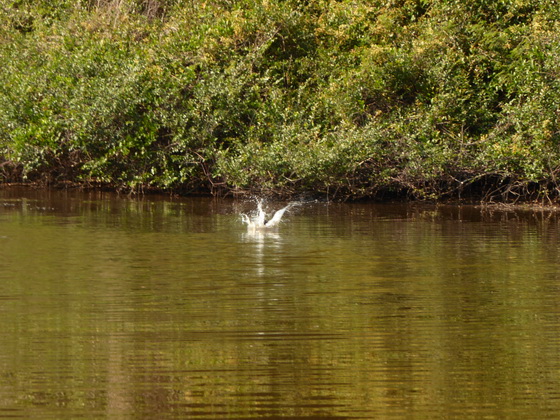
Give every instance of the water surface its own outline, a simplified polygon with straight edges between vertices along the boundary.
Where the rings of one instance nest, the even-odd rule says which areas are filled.
[[[0,418],[155,418],[294,419],[555,418],[560,411],[560,304],[559,227],[557,214],[541,212],[498,212],[469,207],[309,203],[290,210],[278,229],[268,232],[248,232],[239,215],[255,207],[252,201],[157,197],[129,198],[110,194],[21,190],[0,189]],[[286,203],[268,203],[276,210]]]

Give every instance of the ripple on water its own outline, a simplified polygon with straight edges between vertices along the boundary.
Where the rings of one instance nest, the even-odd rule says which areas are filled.
[[[377,418],[439,417],[550,418],[560,411],[559,303],[558,224],[554,217],[512,218],[435,207],[323,204],[315,203],[291,209],[274,232],[248,232],[237,216],[255,204],[201,199],[174,200],[150,198],[135,200],[113,196],[71,198],[55,195],[2,208],[0,232],[0,325],[0,417],[49,418],[109,417],[114,418]]]

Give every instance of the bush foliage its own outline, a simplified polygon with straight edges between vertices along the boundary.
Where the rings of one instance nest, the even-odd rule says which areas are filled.
[[[178,191],[240,192],[244,191],[290,195],[310,191],[341,199],[401,194],[423,199],[474,194],[487,199],[514,200],[520,198],[557,200],[560,194],[560,8],[550,0],[373,0],[268,0],[185,2],[175,0],[10,0],[0,5],[0,180],[13,181],[70,182],[138,191],[148,188]]]

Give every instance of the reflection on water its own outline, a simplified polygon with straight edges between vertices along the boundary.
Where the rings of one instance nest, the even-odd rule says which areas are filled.
[[[47,418],[324,418],[550,418],[560,411],[560,285],[558,218],[554,213],[491,212],[471,207],[435,207],[412,205],[331,204],[317,203],[299,206],[276,231],[247,231],[239,215],[250,210],[254,203],[194,198],[178,199],[147,197],[135,200],[102,193],[91,194],[0,190],[0,417]]]

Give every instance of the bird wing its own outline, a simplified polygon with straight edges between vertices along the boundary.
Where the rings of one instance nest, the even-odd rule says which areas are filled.
[[[290,203],[289,205],[275,212],[274,216],[264,225],[267,227],[271,227],[275,226],[279,223],[285,212],[287,210],[292,206]]]

